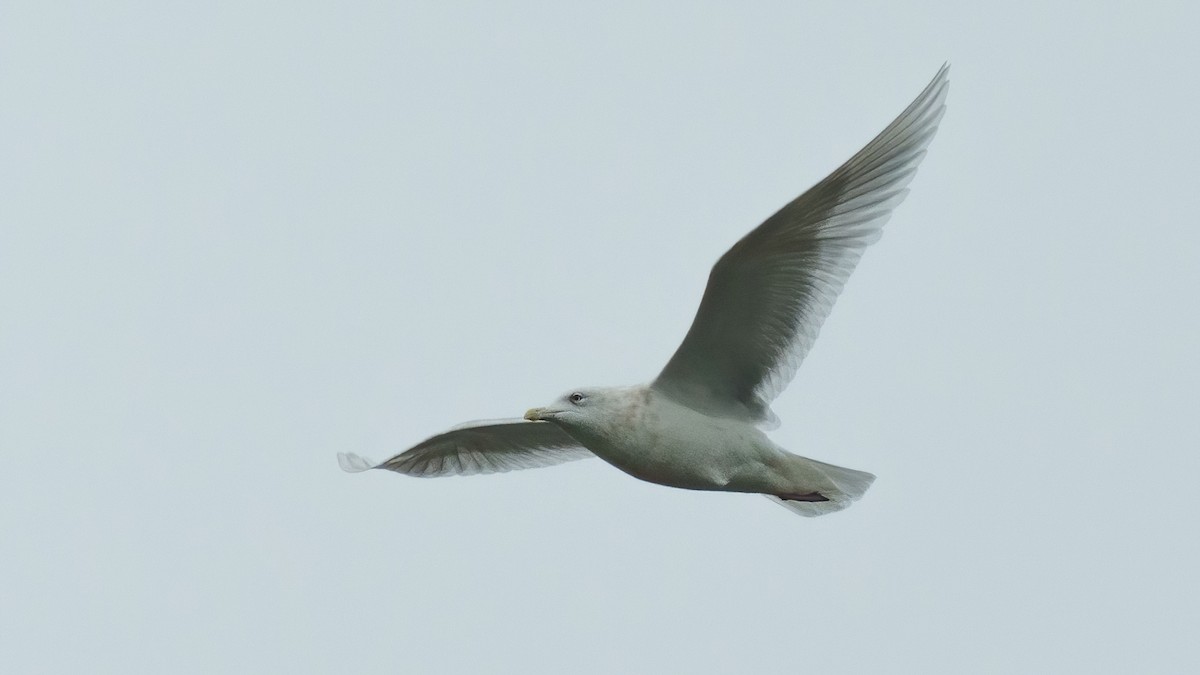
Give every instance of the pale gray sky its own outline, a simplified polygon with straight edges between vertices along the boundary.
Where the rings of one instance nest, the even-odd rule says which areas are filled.
[[[564,673],[659,672],[1192,673],[1199,668],[1198,420],[1200,244],[1194,205],[1200,171],[1199,19],[1195,3],[936,3],[569,3],[66,3],[6,1],[0,13],[0,671],[11,673]],[[681,492],[638,482],[597,460],[502,476],[421,481],[379,471],[353,477],[337,470],[337,450],[382,457],[467,418],[515,416],[573,386],[640,382],[653,377],[685,333],[713,261],[740,236],[857,150],[904,108],[946,59],[953,63],[948,113],[907,199],[855,273],[795,382],[774,407],[785,423],[772,437],[795,452],[879,474],[874,488],[848,512],[806,521],[755,496]]]

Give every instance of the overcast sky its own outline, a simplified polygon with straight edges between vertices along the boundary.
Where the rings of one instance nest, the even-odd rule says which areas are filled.
[[[782,3],[10,2],[0,5],[0,665],[4,673],[872,673],[1193,673],[1200,669],[1200,494],[1198,183],[1200,176],[1200,9],[1187,2],[1121,3]],[[952,64],[947,114],[906,200],[858,267],[791,388],[773,406],[784,422],[772,438],[798,453],[878,474],[874,488],[847,512],[804,520],[757,496],[685,492],[638,482],[597,460],[501,476],[420,480],[383,472],[342,474],[338,450],[383,458],[465,419],[516,416],[578,385],[631,384],[653,378],[688,328],[712,262],[743,234],[854,153],[899,113],[948,59]]]

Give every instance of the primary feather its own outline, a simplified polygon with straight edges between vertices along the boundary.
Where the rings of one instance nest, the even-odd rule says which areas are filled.
[[[438,434],[379,464],[352,453],[339,453],[339,465],[349,473],[378,468],[418,477],[432,477],[497,473],[512,470],[543,467],[594,456],[575,440],[555,425],[544,422],[531,422],[520,419],[499,419],[465,423],[445,432]]]

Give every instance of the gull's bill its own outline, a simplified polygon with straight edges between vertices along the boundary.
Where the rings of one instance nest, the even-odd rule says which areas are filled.
[[[533,422],[520,419],[496,419],[464,423],[431,438],[379,464],[352,453],[338,453],[339,467],[348,472],[359,472],[374,468],[385,469],[412,476],[429,477],[498,473],[512,470],[543,467],[595,456],[560,428],[548,422]]]
[[[748,420],[770,429],[779,423],[769,405],[789,383],[812,346],[837,297],[867,247],[879,239],[882,227],[902,200],[942,116],[948,88],[948,63],[903,113],[852,158],[737,242],[712,268],[701,304],[684,341],[651,386],[683,403],[711,414]]]

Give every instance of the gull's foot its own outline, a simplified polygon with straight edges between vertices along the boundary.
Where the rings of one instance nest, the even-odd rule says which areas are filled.
[[[831,500],[818,492],[812,492],[803,494],[791,493],[776,494],[776,496],[784,500],[803,502],[825,502]]]

